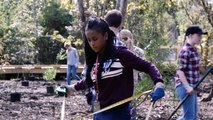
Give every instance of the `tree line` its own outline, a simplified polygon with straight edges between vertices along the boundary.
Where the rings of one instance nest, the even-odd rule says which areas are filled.
[[[77,48],[81,57],[81,62],[84,62],[83,53],[83,43],[84,39],[83,34],[84,29],[87,18],[92,15],[104,17],[108,10],[115,9],[119,9],[124,16],[123,27],[131,30],[134,34],[135,44],[144,49],[148,59],[157,63],[163,62],[171,49],[159,53],[161,46],[168,46],[172,49],[174,46],[181,45],[183,41],[183,33],[187,26],[192,25],[199,25],[210,34],[203,40],[202,44],[199,48],[202,56],[203,64],[207,66],[210,64],[212,51],[211,49],[213,36],[212,32],[213,24],[213,5],[211,1],[207,0],[195,0],[191,1],[177,0],[117,0],[29,0],[19,0],[15,1],[11,0],[0,0],[0,54],[1,64],[63,64],[67,61],[62,57],[65,53],[63,46],[64,42],[69,42]]]

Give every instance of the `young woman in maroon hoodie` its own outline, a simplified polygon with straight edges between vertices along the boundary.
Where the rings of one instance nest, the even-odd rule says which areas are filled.
[[[113,42],[116,37],[114,33],[110,29],[107,23],[102,19],[98,17],[92,17],[88,20],[85,32],[86,39],[85,44],[85,51],[87,70],[85,79],[84,79],[73,85],[67,86],[68,91],[74,91],[83,90],[89,87],[95,86],[96,95],[96,99],[101,109],[122,100],[132,96],[134,87],[133,73],[133,69],[144,72],[150,75],[152,80],[155,85],[155,90],[151,93],[152,101],[156,101],[164,96],[164,82],[161,75],[156,67],[150,62],[135,55],[125,47],[115,47]],[[94,115],[94,120],[129,120],[131,119],[129,102],[119,106],[103,112]]]

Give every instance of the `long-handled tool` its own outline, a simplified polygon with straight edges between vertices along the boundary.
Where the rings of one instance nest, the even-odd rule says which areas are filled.
[[[65,102],[67,95],[67,89],[64,87],[59,86],[59,87],[56,88],[56,91],[55,91],[58,96],[64,96],[61,108],[61,113],[60,120],[64,120],[65,116]]]
[[[142,100],[137,104],[133,107],[131,108],[131,112],[139,106],[147,99],[149,94],[146,94],[146,95],[143,100]],[[140,98],[140,97],[139,96],[139,98]]]
[[[205,73],[204,75],[199,81],[194,88],[194,89],[198,87],[200,84],[200,83],[204,82],[203,81],[206,77],[213,69],[213,64]],[[180,107],[184,102],[188,99],[189,95],[186,95],[183,100],[179,103],[175,110],[174,110],[168,119],[169,120],[172,118],[172,117]]]
[[[149,120],[150,115],[153,107],[155,103],[156,102],[152,102],[148,110],[148,112],[146,116],[145,120]]]
[[[61,115],[60,120],[64,120],[65,116],[65,99],[66,101],[65,95],[64,97],[61,109]]]
[[[140,93],[141,94],[136,95],[126,99],[120,101],[111,105],[100,110],[95,112],[88,115],[86,116],[89,117],[98,113],[103,112],[105,111],[113,108],[120,105],[130,101],[143,95],[149,94],[151,91],[152,90],[148,90],[148,91]]]

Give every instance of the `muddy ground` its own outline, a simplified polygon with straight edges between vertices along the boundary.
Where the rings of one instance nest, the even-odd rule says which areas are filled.
[[[63,97],[59,97],[55,95],[48,95],[46,91],[46,86],[44,81],[29,81],[29,87],[23,86],[21,85],[21,81],[15,80],[11,81],[5,80],[0,80],[0,120],[60,120],[61,109]],[[90,108],[87,104],[83,92],[80,92],[76,94],[66,98],[65,112],[65,120],[91,120],[91,117],[84,117],[87,115]],[[176,97],[174,97],[172,91],[167,90],[166,95],[163,99],[157,102],[156,103],[151,113],[150,120],[166,120],[172,112],[179,102]],[[206,102],[201,102],[202,97],[207,95],[203,93],[199,100],[199,107],[200,112],[199,113],[200,120],[213,120],[213,113],[212,115],[213,107],[213,100]],[[146,99],[146,101],[137,107],[136,120],[144,120],[148,111],[150,105],[150,101]],[[10,102],[10,93],[16,92],[14,91],[21,93],[21,101],[17,102]],[[173,120],[176,120],[181,113],[181,109],[174,115]],[[60,84],[65,84],[65,81],[56,81]]]

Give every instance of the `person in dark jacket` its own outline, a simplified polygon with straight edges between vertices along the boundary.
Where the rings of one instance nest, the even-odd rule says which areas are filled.
[[[117,102],[132,96],[134,87],[133,73],[133,69],[149,74],[152,80],[155,85],[155,90],[151,93],[152,101],[156,101],[161,98],[165,95],[164,90],[164,82],[161,75],[155,65],[148,61],[142,58],[138,57],[130,51],[125,47],[121,46],[115,46],[113,42],[116,37],[113,31],[111,31],[107,23],[102,19],[98,17],[90,17],[88,20],[85,31],[86,40],[85,43],[85,54],[87,70],[85,79],[82,80],[73,85],[67,86],[68,91],[74,91],[83,90],[89,87],[95,86],[96,95],[96,99],[97,103],[101,109],[106,107]],[[94,115],[94,120],[130,120],[131,116],[130,111],[130,102],[126,103],[106,111]]]

